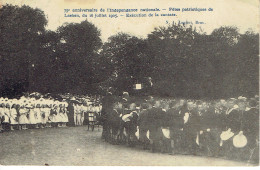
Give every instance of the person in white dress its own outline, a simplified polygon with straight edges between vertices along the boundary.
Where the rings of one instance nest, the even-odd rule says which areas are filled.
[[[7,130],[8,127],[10,123],[10,103],[8,102],[7,101],[3,108],[4,112],[4,119],[2,123],[3,125],[3,129],[6,130]]]
[[[49,118],[51,122],[52,126],[52,127],[56,127],[57,125],[57,113],[58,109],[57,111],[58,108],[56,104],[54,104],[50,112],[50,114]]]
[[[35,128],[36,127],[37,128],[41,127],[42,121],[41,110],[40,105],[41,104],[37,103],[35,108],[34,109],[36,124]]]
[[[64,120],[63,127],[66,127],[66,125],[69,121],[67,113],[68,111],[67,110],[68,104],[66,103],[64,103],[64,108],[63,106],[64,110]]]
[[[19,130],[25,130],[27,129],[26,125],[27,126],[28,123],[29,125],[29,121],[27,117],[27,116],[30,110],[23,105],[22,105],[20,109],[19,110],[20,115],[18,120],[19,124]]]
[[[56,120],[58,124],[58,127],[62,127],[62,124],[64,120],[63,111],[62,104],[59,104],[59,107],[57,109],[57,113]]]
[[[46,127],[49,128],[51,127],[51,122],[52,124],[51,120],[50,115],[51,110],[50,105],[46,104],[44,109],[45,113],[45,115]]]
[[[17,105],[15,104],[13,104],[10,111],[10,125],[11,123],[10,130],[14,131],[12,130],[14,130],[14,125],[15,127],[18,123],[18,117],[17,108],[16,110]]]
[[[40,112],[41,124],[41,128],[44,128],[46,125],[46,115],[45,110],[46,112],[45,105],[43,104],[41,104]]]
[[[29,119],[28,117],[29,123],[30,125],[35,128],[37,123],[34,109],[34,106],[31,105],[30,108],[28,105],[27,109],[29,109],[29,114],[28,112],[29,115]]]

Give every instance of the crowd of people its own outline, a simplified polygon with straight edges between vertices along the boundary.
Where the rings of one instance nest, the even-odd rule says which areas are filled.
[[[61,127],[65,127],[68,125],[78,126],[82,126],[84,122],[89,122],[89,118],[88,115],[98,115],[101,109],[101,105],[98,100],[90,97],[76,97],[69,95],[63,95],[58,99],[48,96],[44,96],[40,94],[35,95],[26,95],[22,96],[18,99],[15,98],[11,99],[0,97],[0,132],[18,130],[25,130],[31,128],[40,128]]]
[[[38,99],[32,98],[27,98],[23,96],[19,99],[15,99],[1,98],[0,101],[0,108],[1,126],[2,126],[1,130],[7,130],[10,126],[10,130],[18,129],[21,130],[25,130],[29,128],[38,128],[51,127],[55,125],[59,127],[65,127],[68,120],[68,115],[67,111],[68,103],[64,101],[58,101],[47,99],[42,98]]]
[[[102,107],[102,105],[100,104],[95,104],[97,105],[92,104],[88,105],[84,105],[83,103],[79,104],[73,104],[74,110],[74,124],[77,126],[82,126],[84,122],[87,119],[85,118],[87,115],[88,119],[87,120],[91,122],[93,121],[97,121],[96,117],[100,114]]]
[[[130,97],[128,93],[124,92],[122,96],[116,96],[109,92],[101,101],[101,97],[95,98],[80,96],[63,95],[59,99],[41,95],[33,96],[22,96],[18,99],[0,98],[0,131],[13,130],[17,129],[24,130],[31,128],[67,127],[67,125],[80,126],[84,124],[88,124],[94,125],[97,120],[101,122],[103,126],[102,138],[107,141],[113,144],[126,144],[130,146],[140,145],[145,149],[149,149],[153,152],[166,152],[172,154],[184,154],[201,155],[230,158],[235,159],[248,160],[256,163],[259,159],[259,97],[249,98],[243,97],[215,100],[192,100],[165,98],[158,98],[150,96],[146,98],[136,97]]]
[[[151,149],[152,152],[167,152],[171,154],[183,154],[202,155],[244,160],[258,162],[259,157],[258,153],[259,147],[259,100],[258,96],[251,98],[242,97],[209,101],[197,100],[171,99],[163,99],[150,97],[142,100],[130,97],[126,91],[121,97],[114,97],[111,93],[106,96],[103,101],[102,119],[103,121],[103,132],[102,137],[107,141],[113,144],[127,144],[132,147],[139,143],[145,149]]]

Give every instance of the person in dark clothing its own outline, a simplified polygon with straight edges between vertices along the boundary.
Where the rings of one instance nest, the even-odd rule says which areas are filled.
[[[245,152],[248,162],[252,162],[251,161],[259,163],[259,120],[259,108],[255,99],[250,99],[249,102],[248,107],[245,108],[245,111],[243,117],[243,123],[244,121],[243,130],[245,137],[246,135],[247,141],[247,152]]]
[[[148,118],[149,122],[148,124],[150,135],[149,134],[150,138],[151,148],[152,152],[158,151],[160,147],[159,145],[161,140],[163,136],[161,128],[161,119],[164,113],[160,107],[160,101],[156,101],[154,105],[149,111],[149,116]]]
[[[220,136],[220,132],[218,128],[218,127],[221,123],[220,116],[219,118],[220,112],[218,112],[212,107],[206,107],[202,105],[202,106],[201,110],[199,105],[198,107],[200,118],[201,125],[199,139],[200,150],[202,155],[213,156],[217,156],[218,152],[219,152]]]
[[[180,106],[176,105],[170,104],[170,108],[166,113],[167,116],[170,133],[171,144],[172,154],[176,154],[181,153],[181,145],[183,130],[184,121],[183,120],[183,116],[180,111]]]
[[[68,102],[68,113],[69,111],[68,117],[69,121],[68,125],[71,126],[75,126],[74,121],[75,123],[74,116],[74,110],[73,103],[72,102]]]
[[[150,104],[146,103],[142,104],[142,106],[143,110],[139,113],[138,121],[136,122],[138,122],[139,130],[139,137],[140,137],[139,139],[143,147],[143,149],[148,149],[149,145],[149,140],[146,135],[148,130],[148,125],[147,127],[148,121],[148,119],[147,118],[149,113],[149,109],[153,108],[152,107]]]
[[[242,113],[240,113],[238,105],[234,105],[232,112],[231,110],[230,112],[227,116],[227,121],[229,122],[227,122],[233,133],[235,133],[235,134],[239,132],[240,130],[240,114]]]
[[[122,107],[122,104],[119,102],[115,102],[113,105],[113,110],[107,113],[107,119],[106,121],[108,122],[107,133],[110,135],[106,139],[113,144],[118,144],[119,140],[120,121],[121,120],[120,115]]]
[[[107,93],[107,95],[103,98],[101,102],[102,104],[101,116],[100,121],[103,126],[102,137],[102,139],[108,140],[109,134],[108,130],[109,124],[108,120],[107,122],[108,117],[108,113],[113,111],[113,104],[115,103],[116,99],[116,97],[112,94],[112,90],[111,87]]]
[[[196,144],[196,140],[198,129],[197,122],[198,124],[197,116],[195,112],[195,105],[191,102],[189,102],[187,106],[187,112],[185,112],[184,117],[184,126],[183,130],[184,138],[183,143],[184,141],[184,154],[191,154],[193,155],[197,149],[198,145]]]
[[[249,102],[249,107],[246,108],[245,111],[243,118],[244,125],[243,128],[244,134],[248,139],[248,146],[252,148],[252,147],[256,146],[256,141],[258,140],[259,136],[259,109],[256,101],[251,99]]]
[[[129,107],[129,109],[131,112],[127,114],[124,114],[122,117],[123,128],[124,128],[126,132],[126,136],[127,144],[130,146],[134,146],[137,139],[135,135],[135,134],[137,130],[137,126],[138,116],[136,108],[136,104],[135,103],[131,103]]]

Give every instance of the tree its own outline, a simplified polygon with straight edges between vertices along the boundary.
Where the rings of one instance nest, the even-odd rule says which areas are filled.
[[[74,23],[66,24],[58,28],[57,32],[59,36],[60,41],[55,52],[56,54],[56,60],[57,65],[56,66],[58,76],[59,74],[58,84],[63,86],[60,92],[86,93],[91,93],[92,89],[91,84],[93,84],[97,78],[93,72],[94,68],[93,69],[94,63],[97,59],[97,53],[100,48],[102,44],[100,37],[100,31],[91,23],[86,20],[80,23]]]
[[[148,55],[151,56],[151,70],[153,70],[151,75],[154,81],[154,88],[158,95],[179,97],[192,98],[214,98],[233,97],[242,95],[247,96],[254,96],[258,91],[258,67],[259,39],[258,35],[251,32],[244,34],[239,34],[237,27],[221,27],[215,30],[209,35],[197,32],[194,28],[181,25],[172,24],[167,27],[160,27],[155,29],[152,33],[148,35]]]
[[[237,94],[243,94],[248,96],[249,97],[259,93],[259,34],[257,34],[251,31],[248,31],[244,34],[240,35],[238,42],[235,46],[234,49],[232,56],[234,65],[235,67],[234,72],[233,74],[237,76],[236,77]]]
[[[199,35],[192,27],[188,27],[181,25],[173,24],[166,27],[162,27],[156,28],[152,33],[148,35],[148,42],[149,54],[152,58],[152,69],[153,67],[152,77],[154,81],[155,86],[155,90],[158,94],[170,96],[184,96],[187,94],[192,95],[191,91],[193,86],[193,81],[196,77],[194,70],[194,65],[192,51],[195,44],[195,38]]]
[[[144,78],[150,74],[148,65],[149,65],[150,58],[146,55],[147,45],[145,40],[123,33],[118,34],[110,37],[107,43],[104,44],[102,50],[101,55],[106,66],[105,67],[109,69],[110,77],[112,75],[110,84],[114,86],[117,90],[119,94],[123,91],[127,91],[131,92],[133,88],[133,83],[141,82]]]
[[[39,57],[37,53],[40,47],[40,35],[45,31],[45,27],[47,23],[44,13],[38,9],[34,9],[28,6],[23,6],[21,7],[9,5],[4,5],[0,10],[0,56],[1,64],[0,62],[1,72],[0,70],[1,83],[0,87],[2,95],[16,95],[24,91],[29,91],[33,85],[31,78],[34,76],[31,74],[35,62],[37,62]]]

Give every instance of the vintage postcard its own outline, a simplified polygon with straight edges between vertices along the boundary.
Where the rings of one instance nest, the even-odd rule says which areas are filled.
[[[134,0],[130,1],[120,0],[0,0],[0,152],[0,165],[69,166],[259,166],[259,0]]]

